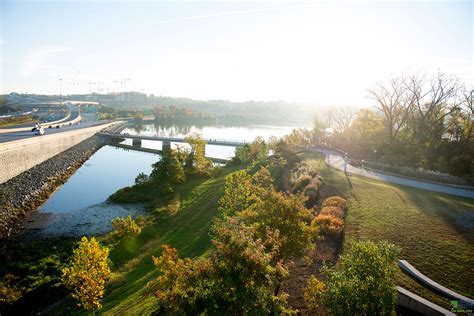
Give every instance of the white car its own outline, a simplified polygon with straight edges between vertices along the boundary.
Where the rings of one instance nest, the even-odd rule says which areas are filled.
[[[41,127],[35,129],[34,131],[34,135],[44,135],[45,133],[44,129],[41,125]]]

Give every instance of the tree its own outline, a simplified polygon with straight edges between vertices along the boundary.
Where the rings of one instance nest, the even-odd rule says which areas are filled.
[[[276,294],[275,290],[276,286],[288,273],[281,261],[275,262],[274,254],[278,251],[278,236],[269,235],[266,240],[254,239],[253,229],[242,226],[236,219],[228,218],[216,222],[212,229],[213,239],[215,250],[210,257],[193,259],[179,259],[177,250],[165,245],[161,256],[153,260],[160,273],[156,280],[151,281],[147,287],[147,294],[153,294],[158,300],[158,312],[177,314],[223,314],[228,315],[251,314],[278,314],[286,312],[286,294]]]
[[[134,120],[137,121],[143,121],[143,113],[138,111],[134,114]]]
[[[376,87],[368,90],[370,97],[376,101],[377,108],[384,116],[384,122],[388,137],[388,143],[391,145],[401,129],[405,127],[410,113],[410,104],[412,101],[407,88],[407,82],[405,78],[402,77],[398,78],[393,78],[386,84],[378,83]]]
[[[258,161],[266,159],[268,156],[268,147],[265,141],[261,136],[257,136],[250,146],[250,157],[252,161]]]
[[[110,272],[108,265],[108,259],[109,249],[100,245],[93,236],[90,240],[83,236],[77,247],[73,252],[66,267],[61,270],[62,274],[62,281],[65,286],[73,290],[72,297],[79,301],[78,305],[90,310],[101,309],[101,300],[104,294],[104,285],[109,276]]]
[[[259,192],[254,203],[235,215],[245,224],[254,227],[258,238],[264,239],[268,230],[278,232],[282,240],[282,244],[279,251],[278,258],[287,258],[290,256],[298,256],[302,254],[304,250],[308,249],[311,244],[313,235],[310,227],[307,223],[311,218],[311,213],[305,206],[306,197],[302,194],[294,194],[288,195],[271,188]]]
[[[444,131],[437,131],[436,128],[443,128],[444,118],[456,111],[463,105],[464,100],[460,95],[462,91],[461,86],[456,78],[449,77],[440,72],[435,77],[427,78],[426,76],[414,75],[407,80],[406,87],[410,94],[411,124],[411,129],[412,135],[420,144],[441,136]]]
[[[223,214],[229,216],[233,216],[237,213],[250,207],[254,202],[256,197],[255,196],[254,186],[252,185],[251,176],[245,171],[238,171],[227,176],[223,195],[219,201],[219,211]]]
[[[235,157],[239,159],[242,163],[248,164],[251,160],[250,145],[246,144],[245,145],[236,147],[235,153]]]
[[[186,137],[185,141],[190,144],[191,150],[186,159],[186,169],[191,173],[202,176],[205,176],[209,175],[212,168],[212,161],[205,157],[205,146],[207,142],[198,134],[191,134]]]
[[[172,185],[184,182],[186,177],[185,176],[184,168],[183,168],[185,156],[181,151],[177,150],[164,150],[161,155],[161,160],[152,165],[153,169],[150,178],[156,183],[168,183]]]
[[[319,296],[331,313],[339,315],[390,315],[396,303],[396,288],[394,282],[394,276],[396,272],[395,262],[400,248],[385,241],[377,243],[369,241],[360,241],[352,244],[348,252],[340,257],[337,267],[324,266],[322,272],[326,279],[324,287],[314,281],[309,285],[316,290],[312,293],[309,286],[305,294],[307,300],[313,304]]]
[[[135,179],[135,184],[139,185],[142,184],[143,184],[149,181],[149,176],[142,172],[140,173],[139,173]]]

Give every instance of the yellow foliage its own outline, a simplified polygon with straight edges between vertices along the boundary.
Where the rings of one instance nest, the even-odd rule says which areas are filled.
[[[320,214],[314,218],[311,224],[312,229],[318,233],[325,235],[338,235],[342,233],[344,226],[344,221],[341,219],[334,216],[328,215]]]
[[[322,215],[328,215],[336,217],[342,219],[344,218],[344,211],[340,207],[332,206],[325,206],[327,207],[323,207],[320,213]]]
[[[78,300],[78,306],[83,307],[88,310],[92,310],[101,308],[101,300],[104,294],[105,281],[109,278],[110,271],[107,260],[108,260],[109,248],[101,246],[93,236],[90,240],[86,237],[82,237],[78,247],[74,250],[66,267],[61,270],[62,274],[62,281],[65,286],[73,290],[72,297]]]
[[[328,207],[332,206],[342,208],[340,209],[345,209],[347,205],[347,201],[343,198],[338,196],[331,196],[333,197],[326,198],[322,204],[322,207]]]
[[[319,280],[313,275],[312,275],[309,280],[304,290],[304,299],[310,309],[316,309],[319,305],[320,302],[322,298],[322,294],[323,294],[326,288],[326,286],[323,282]]]
[[[141,229],[136,222],[132,219],[131,215],[127,216],[129,217],[123,218],[118,217],[112,220],[112,225],[114,228],[115,234],[119,237],[121,237],[133,235],[138,235],[141,231]]]

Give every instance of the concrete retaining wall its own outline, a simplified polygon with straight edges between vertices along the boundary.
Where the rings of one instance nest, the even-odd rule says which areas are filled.
[[[102,125],[96,126],[65,132],[40,136],[0,144],[0,184],[14,177],[36,165],[54,156],[71,147],[92,136],[101,130],[116,123],[110,123]]]
[[[456,314],[441,307],[401,287],[397,287],[398,299],[397,301],[398,305],[402,306],[411,310],[419,313],[423,315],[433,316],[444,315],[450,315],[454,316]]]

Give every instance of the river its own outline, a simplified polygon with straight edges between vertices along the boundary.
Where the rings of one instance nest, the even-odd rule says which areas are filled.
[[[110,195],[119,189],[133,184],[136,176],[141,172],[148,174],[152,171],[151,165],[159,159],[159,155],[122,149],[111,146],[104,146],[89,158],[68,180],[65,184],[58,188],[42,206],[28,220],[27,226],[31,232],[42,236],[59,235],[77,236],[101,234],[111,230],[111,220],[116,217],[129,215],[136,216],[143,212],[143,207],[138,205],[120,205],[107,202]],[[224,139],[242,141],[251,141],[260,135],[267,140],[270,136],[280,137],[290,132],[294,127],[276,126],[259,126],[255,125],[234,127],[218,126],[162,126],[151,124],[147,124],[137,127],[129,127],[122,132],[132,135],[183,137],[192,133],[198,133],[207,139]],[[235,148],[226,146],[214,146],[206,145],[206,156],[227,159],[234,156]],[[149,141],[144,141],[141,146],[161,149],[161,142]],[[184,144],[173,144],[176,146]]]

